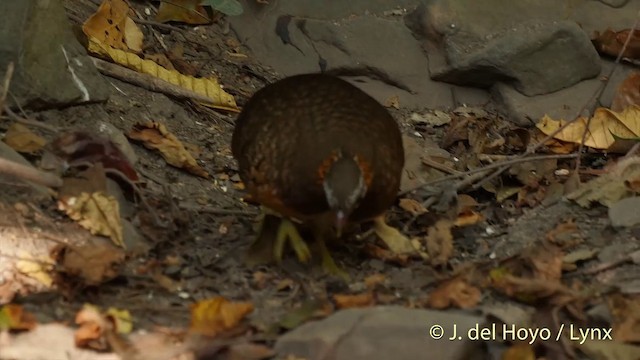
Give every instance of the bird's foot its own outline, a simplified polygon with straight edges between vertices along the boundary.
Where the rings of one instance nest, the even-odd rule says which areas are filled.
[[[402,254],[415,253],[416,249],[412,244],[410,239],[401,233],[400,231],[386,223],[384,216],[379,216],[374,221],[374,231],[387,246],[391,251],[397,254]]]
[[[316,242],[320,252],[321,256],[321,264],[323,269],[327,274],[338,277],[347,283],[351,281],[351,278],[348,273],[339,267],[335,262],[326,246],[324,239],[322,237],[318,237]]]
[[[295,225],[291,220],[282,217],[277,233],[273,251],[276,262],[280,263],[283,255],[285,242],[286,244],[287,240],[290,244],[300,262],[304,263],[308,262],[311,257],[311,253],[307,245],[300,235]]]

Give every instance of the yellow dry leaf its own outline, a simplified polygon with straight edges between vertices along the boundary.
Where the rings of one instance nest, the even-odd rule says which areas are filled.
[[[78,196],[59,200],[58,208],[64,211],[70,218],[76,221],[83,227],[88,230],[94,235],[102,235],[110,238],[115,245],[125,248],[121,221],[118,202],[114,197],[105,195],[100,192],[95,192],[91,194],[84,192]]]
[[[184,169],[195,175],[208,178],[209,174],[204,169],[199,166],[193,156],[188,152],[183,144],[173,134],[169,132],[163,124],[152,122],[148,122],[143,124],[136,124],[133,130],[126,135],[132,139],[143,142],[144,146],[150,149],[155,149],[159,151],[167,163],[173,166]]]
[[[623,112],[615,112],[609,109],[603,108],[596,109],[589,125],[588,131],[585,140],[585,145],[597,149],[601,149],[611,151],[619,151],[623,152],[627,151],[629,145],[619,141],[619,139],[633,139],[640,138],[640,108],[636,105],[628,106]],[[559,140],[578,144],[582,141],[583,135],[587,127],[587,118],[581,117],[575,121],[553,137]],[[537,128],[547,135],[551,134],[562,126],[567,123],[565,120],[555,120],[545,115],[537,125]]]
[[[214,336],[222,332],[233,328],[248,314],[252,312],[254,308],[253,304],[249,302],[231,302],[222,297],[217,297],[201,301],[195,304],[191,308],[191,318],[190,331],[209,336]]]
[[[120,334],[130,334],[133,328],[133,323],[130,312],[127,310],[122,310],[112,307],[111,307],[106,310],[105,316],[110,319],[113,323],[115,331]]]
[[[46,140],[32,132],[29,128],[19,123],[14,123],[9,126],[3,140],[5,143],[15,150],[22,153],[33,153],[41,149],[46,144]]]
[[[166,1],[161,2],[155,21],[163,23],[170,21],[183,22],[188,24],[197,25],[207,24],[211,22],[211,20],[203,6],[199,5],[203,0],[171,0],[170,2]]]
[[[17,256],[19,259],[15,265],[19,272],[27,276],[36,280],[47,287],[51,287],[53,283],[53,280],[50,273],[53,269],[55,263],[53,259],[47,255],[43,255],[36,258],[32,255],[24,251],[20,251]]]
[[[136,71],[153,76],[177,86],[187,89],[211,99],[211,103],[204,103],[201,105],[232,111],[237,111],[238,107],[233,96],[225,92],[215,78],[197,78],[190,76],[183,75],[176,71],[168,70],[152,61],[148,60],[144,60],[135,54],[123,51],[104,44],[92,37],[89,37],[88,50],[93,53],[108,58],[121,65]]]
[[[123,0],[104,0],[98,9],[82,26],[83,32],[90,38],[94,38],[99,42],[108,46],[124,50],[131,50],[138,53],[142,51],[143,33],[128,15],[129,11],[129,5]]]

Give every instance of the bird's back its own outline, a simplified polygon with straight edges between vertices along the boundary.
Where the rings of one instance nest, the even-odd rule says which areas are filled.
[[[341,79],[327,75],[309,74],[286,78],[261,89],[250,99],[237,119],[232,140],[232,151],[239,164],[240,174],[249,191],[260,202],[279,202],[296,213],[288,215],[312,215],[328,210],[319,171],[323,163],[340,151],[357,156],[369,169],[372,182],[362,205],[370,210],[358,209],[354,215],[359,218],[368,218],[386,209],[395,198],[404,161],[401,136],[397,124],[385,108],[363,91]],[[272,195],[277,198],[264,201]]]

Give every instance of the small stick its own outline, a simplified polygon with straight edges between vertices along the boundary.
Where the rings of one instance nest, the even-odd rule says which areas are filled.
[[[4,173],[12,175],[21,179],[30,181],[35,183],[41,185],[53,188],[60,188],[63,184],[63,180],[59,177],[51,173],[43,172],[31,167],[27,166],[2,158],[0,158],[0,173]]]

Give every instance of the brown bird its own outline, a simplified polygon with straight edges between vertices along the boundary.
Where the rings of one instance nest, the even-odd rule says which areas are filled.
[[[278,226],[272,250],[276,260],[281,261],[284,245],[288,240],[300,261],[306,262],[312,253],[299,234],[294,222],[304,224],[312,230],[321,253],[323,266],[328,272],[345,276],[344,272],[336,266],[325,245],[325,240],[331,237],[340,237],[346,225],[375,220],[374,230],[392,251],[407,252],[414,250],[409,240],[398,231],[385,223],[384,212],[395,202],[404,163],[404,152],[399,127],[387,110],[377,101],[355,86],[339,78],[321,74],[307,74],[289,77],[269,85],[256,92],[243,109],[236,121],[232,141],[232,152],[238,163],[240,177],[245,185],[251,199],[284,218]]]

